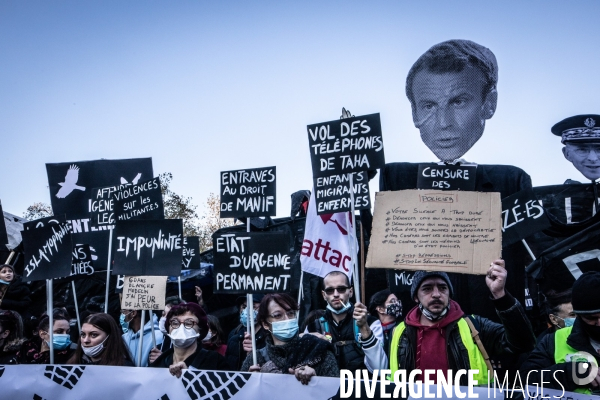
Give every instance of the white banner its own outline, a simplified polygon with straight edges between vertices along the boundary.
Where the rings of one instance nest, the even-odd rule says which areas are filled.
[[[308,385],[303,385],[292,375],[195,370],[186,370],[180,379],[172,376],[166,368],[152,368],[58,365],[0,365],[0,400],[114,400],[129,399],[152,400],[197,400],[201,399],[220,400],[265,399],[306,400],[331,400],[340,399],[340,378],[313,377]],[[486,386],[471,388],[475,397],[466,395],[470,389],[466,387],[453,387],[453,396],[447,396],[443,390],[438,391],[437,385],[421,386],[410,399],[430,397],[445,399],[463,398],[499,399],[520,397],[521,391],[507,392],[505,397],[501,391],[488,390]],[[393,382],[382,386],[363,382],[360,391],[344,386],[345,398],[357,399],[403,398],[395,395]],[[596,397],[578,393],[544,390],[544,397],[578,400],[588,400]],[[529,385],[527,398],[542,399],[542,394],[540,390]]]
[[[342,271],[351,279],[353,269],[350,247],[353,242],[358,253],[358,246],[354,227],[351,227],[350,212],[331,214],[317,215],[314,189],[309,202],[306,220],[304,239],[300,258],[303,271],[322,277],[333,271]]]

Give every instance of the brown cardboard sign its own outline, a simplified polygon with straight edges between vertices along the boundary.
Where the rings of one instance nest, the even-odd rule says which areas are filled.
[[[501,209],[500,194],[495,192],[487,193],[460,191],[405,190],[401,191],[388,191],[376,193],[371,242],[369,247],[366,268],[393,268],[411,270],[441,271],[472,274],[486,274],[491,261],[501,257]]]
[[[123,293],[121,304],[121,308],[125,310],[163,310],[165,307],[166,284],[167,276],[125,276],[124,280]]]

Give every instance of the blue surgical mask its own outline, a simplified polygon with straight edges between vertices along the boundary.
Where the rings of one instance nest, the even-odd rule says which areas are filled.
[[[335,309],[330,305],[328,303],[326,308],[332,312],[333,313],[337,315],[344,313],[350,309],[351,307],[351,306],[350,302],[347,302],[342,308],[338,310]]]
[[[53,334],[53,348],[56,350],[63,350],[67,348],[71,345],[70,335],[68,334]],[[49,345],[47,341],[46,343]]]
[[[244,327],[248,327],[248,307],[247,307],[241,312],[240,317],[240,322]],[[257,313],[258,314],[257,310],[253,310],[253,317],[256,324],[257,317]]]
[[[556,316],[558,318],[563,320],[565,325],[565,327],[569,327],[573,326],[574,323],[576,318],[564,318],[564,319],[560,317]]]
[[[0,279],[0,284],[4,284],[9,285],[10,283],[11,282],[7,281]]]
[[[290,340],[297,334],[299,329],[298,324],[297,318],[280,321],[272,322],[272,335],[276,338],[282,341],[286,342]]]
[[[120,323],[123,333],[127,333],[128,332],[129,322],[127,321],[125,321],[126,316],[125,314],[121,314],[120,317]],[[128,313],[127,315],[129,315]]]

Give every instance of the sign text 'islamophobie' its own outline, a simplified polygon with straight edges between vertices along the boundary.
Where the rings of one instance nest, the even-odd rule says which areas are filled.
[[[70,227],[67,223],[60,223],[58,224],[47,224],[46,226],[35,229],[24,230],[22,234],[25,257],[24,262],[23,281],[32,281],[64,277],[71,275],[72,259],[72,247]]]
[[[113,242],[112,246],[114,257],[114,267],[111,273],[119,275],[137,276],[141,275],[156,276],[176,276],[180,274],[182,261],[183,247],[183,227],[182,220],[167,219],[165,220],[137,220],[117,221],[113,235]]]
[[[215,293],[270,293],[287,292],[291,290],[292,280],[291,261],[289,255],[290,244],[288,235],[281,232],[263,232],[257,233],[237,232],[235,233],[225,233],[213,236],[214,262],[214,287]]]
[[[276,216],[276,167],[261,168],[229,171],[221,171],[220,194],[220,218],[228,218],[270,216]]]
[[[385,163],[380,118],[379,113],[309,125],[307,127],[313,174],[313,178],[345,173],[373,170],[383,167]]]

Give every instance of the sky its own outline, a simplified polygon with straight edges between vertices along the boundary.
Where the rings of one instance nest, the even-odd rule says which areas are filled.
[[[251,1],[53,1],[1,0],[0,5],[0,137],[3,151],[0,160],[0,197],[4,211],[20,215],[34,202],[50,203],[45,163],[152,157],[155,176],[165,171],[173,173],[172,189],[179,194],[191,197],[202,215],[207,195],[219,192],[219,171],[277,166],[277,217],[290,216],[290,193],[313,186],[306,125],[338,119],[344,106],[357,116],[380,112],[386,161],[427,162],[438,161],[421,140],[412,120],[410,105],[404,93],[406,74],[416,59],[432,45],[450,39],[470,39],[491,49],[499,61],[498,106],[482,137],[464,157],[479,164],[505,164],[518,166],[529,173],[535,186],[562,184],[566,179],[585,180],[562,155],[560,141],[549,129],[561,119],[577,114],[600,113],[599,32],[594,17],[600,9],[598,1],[452,1]],[[372,193],[378,190],[378,177],[371,182]]]

